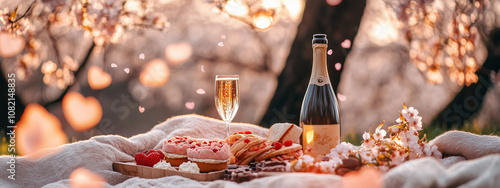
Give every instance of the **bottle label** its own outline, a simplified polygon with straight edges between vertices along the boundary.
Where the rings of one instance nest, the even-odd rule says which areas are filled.
[[[340,142],[340,124],[331,124],[327,125],[302,125],[303,131],[302,142],[303,146],[304,154],[310,155],[318,161],[319,161],[328,154],[329,154],[331,149],[337,146]]]
[[[322,86],[326,84],[330,84],[330,80],[325,77],[321,76],[318,76],[314,77],[313,80],[312,78],[310,82],[312,82],[309,84],[314,84],[320,86]]]

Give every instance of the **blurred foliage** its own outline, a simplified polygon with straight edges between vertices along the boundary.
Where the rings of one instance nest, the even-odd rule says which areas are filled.
[[[431,124],[424,128],[422,132],[423,133],[427,135],[427,140],[431,140],[443,133],[449,130],[459,130],[473,133],[483,135],[495,135],[500,136],[500,122],[495,122],[495,121],[485,124],[484,127],[479,127],[479,126],[476,120],[473,120],[473,122],[468,122],[470,121],[465,122],[463,127],[461,128],[460,129],[458,125],[453,126],[451,129],[447,129],[445,124],[441,125],[442,126],[435,124]]]
[[[2,128],[2,130],[0,130],[0,155],[10,155],[11,153],[8,151],[10,139],[9,137],[5,137],[5,132]],[[12,154],[18,155],[17,151]]]

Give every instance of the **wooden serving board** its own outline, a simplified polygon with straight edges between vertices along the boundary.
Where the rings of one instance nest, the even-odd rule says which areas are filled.
[[[147,178],[151,179],[163,177],[176,175],[180,176],[199,181],[212,181],[217,180],[224,179],[224,170],[205,173],[190,173],[171,170],[154,168],[151,167],[138,165],[134,162],[114,162],[113,165],[113,171],[119,172],[125,175],[136,176],[136,177]]]

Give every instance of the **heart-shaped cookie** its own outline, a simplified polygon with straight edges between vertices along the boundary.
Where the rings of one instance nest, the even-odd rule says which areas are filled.
[[[159,150],[151,150],[143,152],[142,152],[135,155],[135,160],[137,165],[149,166],[152,167],[157,163],[159,162],[164,158],[164,154]]]

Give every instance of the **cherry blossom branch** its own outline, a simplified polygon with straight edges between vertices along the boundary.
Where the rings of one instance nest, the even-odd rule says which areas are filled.
[[[28,15],[29,11],[30,13],[34,7],[34,6],[37,1],[38,0],[34,0],[30,5],[24,14],[19,17],[14,21],[13,22],[13,23],[18,21]]]
[[[95,42],[92,42],[92,44],[90,48],[88,50],[84,59],[77,70],[74,72],[75,76],[75,80],[78,80],[78,78],[83,69],[85,68],[96,45]],[[55,104],[59,102],[61,102],[65,95],[69,92],[70,88],[74,85],[75,81],[73,84],[67,86],[65,90],[62,92],[58,98],[54,100],[44,104],[43,106],[46,107],[51,106],[49,105]]]

